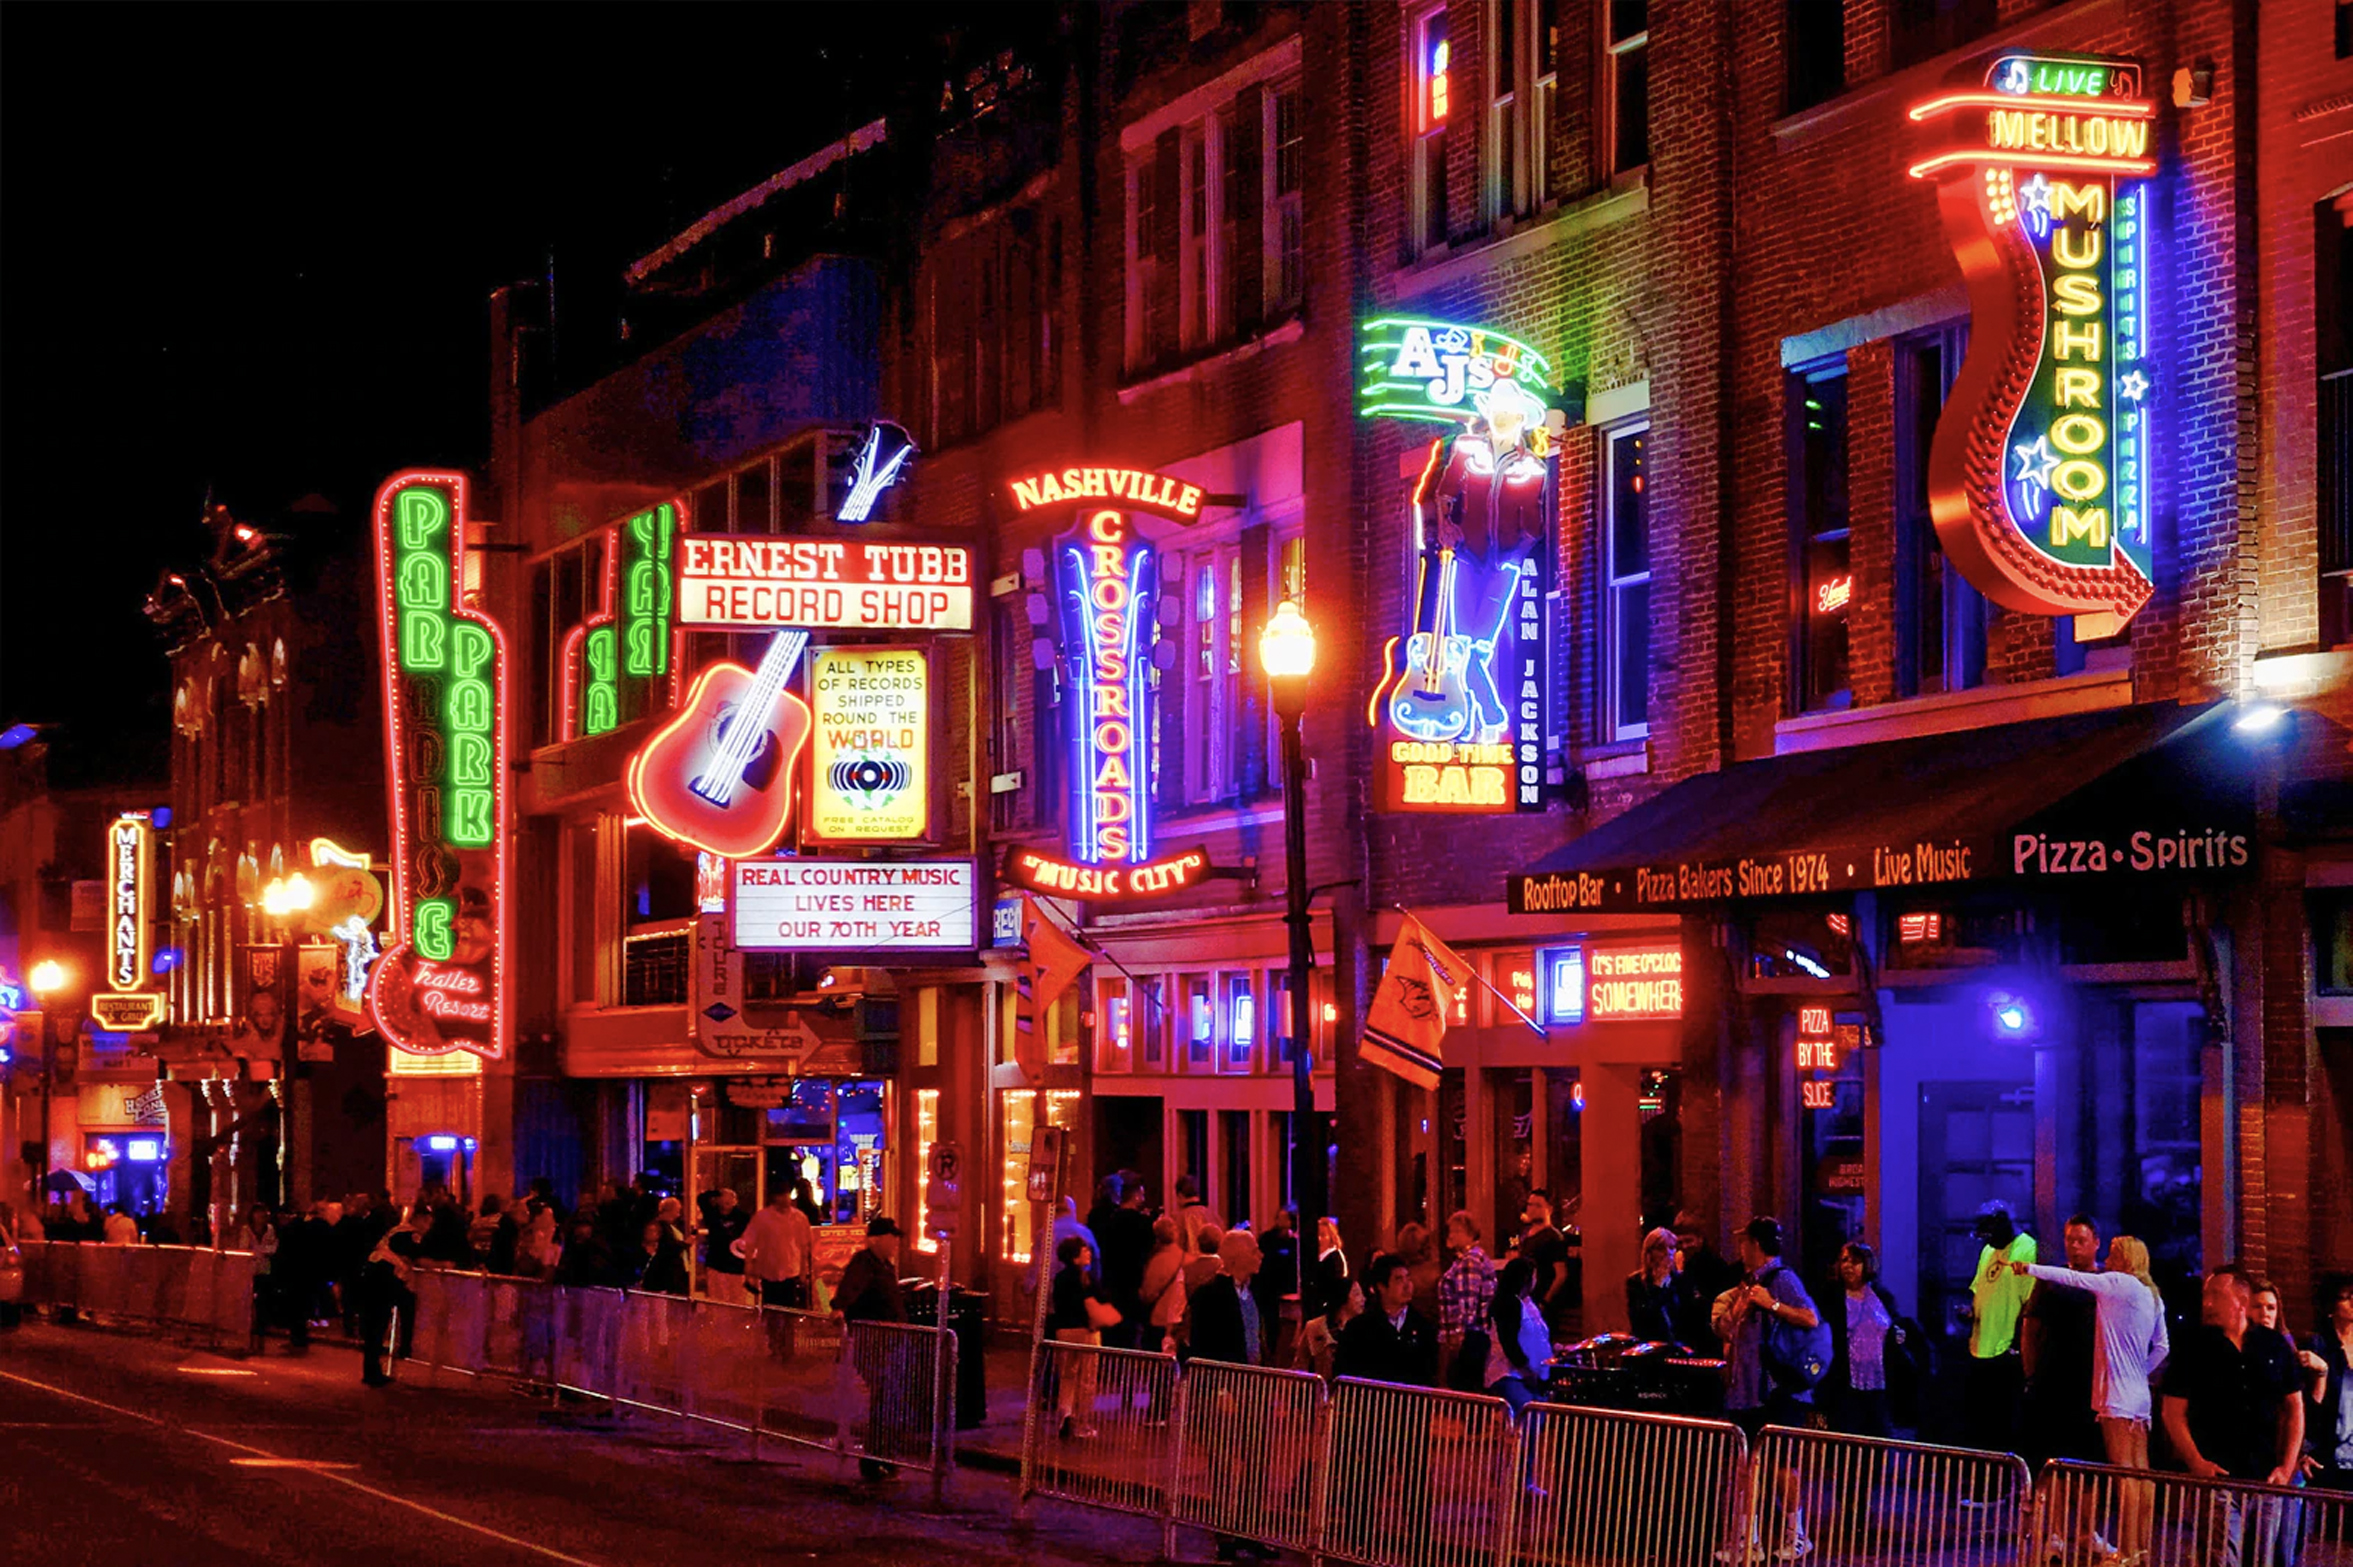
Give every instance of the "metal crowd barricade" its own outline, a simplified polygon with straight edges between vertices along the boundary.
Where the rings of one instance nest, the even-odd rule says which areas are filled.
[[[604,1288],[568,1287],[556,1289],[556,1335],[554,1349],[554,1385],[559,1396],[565,1391],[610,1400],[615,1396],[623,1310],[622,1291]]]
[[[1749,1562],[1774,1561],[1801,1531],[1810,1540],[1809,1567],[1899,1567],[1900,1563],[1939,1567],[2011,1567],[2019,1562],[2031,1486],[2026,1464],[2013,1455],[1769,1426],[1760,1436],[1749,1461],[1746,1513]]]
[[[690,1330],[692,1303],[684,1297],[657,1292],[626,1291],[622,1294],[614,1402],[683,1416],[691,1399],[690,1390],[698,1370],[693,1353],[695,1342]]]
[[[1747,1444],[1739,1429],[1729,1423],[1539,1403],[1522,1411],[1520,1435],[1527,1488],[1520,1501],[1514,1544],[1515,1560],[1545,1567],[1574,1567],[1585,1563],[1638,1562],[1665,1567],[1710,1567],[1741,1524]]]
[[[688,1402],[682,1413],[693,1419],[743,1432],[757,1444],[768,1372],[768,1348],[759,1307],[698,1299],[685,1327],[693,1342],[684,1351],[698,1371],[687,1387]]]
[[[1372,1567],[1452,1567],[1504,1559],[1523,1485],[1520,1435],[1502,1399],[1343,1378],[1331,1394],[1329,1478],[1320,1539],[1321,1554]]]
[[[1186,1366],[1178,1387],[1177,1443],[1164,1554],[1175,1559],[1174,1531],[1179,1524],[1306,1554],[1314,1551],[1328,1476],[1326,1430],[1330,1401],[1323,1379],[1308,1373],[1196,1360]]]
[[[253,1328],[254,1254],[200,1248],[43,1241],[20,1244],[25,1273],[22,1304],[85,1311],[101,1318],[201,1331],[240,1344],[249,1343]]]
[[[2342,1567],[2353,1564],[2353,1493],[2196,1479],[2183,1475],[2056,1460],[2045,1465],[2036,1488],[2027,1540],[2030,1561],[2082,1567],[2110,1560],[2115,1553],[2153,1567]]]
[[[494,1275],[483,1276],[484,1299],[480,1367],[485,1373],[510,1377],[532,1386],[551,1387],[555,1384],[555,1349],[557,1326],[557,1289],[550,1281]]]
[[[933,1477],[935,1496],[943,1492],[953,1449],[956,1343],[953,1328],[867,1320],[849,1323],[846,1362],[856,1388],[846,1388],[842,1431],[845,1456],[927,1470]]]
[[[1165,1354],[1050,1341],[1041,1345],[1025,1428],[1018,1496],[1022,1502],[1036,1495],[1165,1521],[1169,1514],[1172,1426],[1178,1394],[1177,1361]]]
[[[848,1420],[851,1390],[845,1387],[844,1325],[830,1314],[768,1305],[757,1310],[762,1353],[755,1364],[757,1397],[754,1451],[767,1439],[837,1453],[845,1451],[844,1429]]]

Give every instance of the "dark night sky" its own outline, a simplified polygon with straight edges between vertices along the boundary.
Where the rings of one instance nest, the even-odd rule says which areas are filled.
[[[559,300],[583,302],[567,330],[609,334],[611,312],[587,308],[624,265],[721,201],[876,114],[883,87],[916,75],[934,10],[866,4],[602,6],[14,6],[5,17],[0,220],[0,722],[101,720],[165,685],[163,657],[138,608],[161,568],[202,555],[198,511],[208,488],[242,515],[268,519],[313,490],[357,516],[383,473],[411,463],[479,463],[485,441],[486,296],[496,285],[541,272],[553,247]]]

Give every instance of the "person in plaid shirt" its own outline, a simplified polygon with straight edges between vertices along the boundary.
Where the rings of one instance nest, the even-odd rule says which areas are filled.
[[[1460,1391],[1484,1391],[1484,1374],[1489,1348],[1488,1318],[1496,1286],[1497,1269],[1482,1244],[1482,1229],[1470,1213],[1458,1210],[1447,1220],[1446,1244],[1454,1259],[1438,1282],[1441,1352],[1449,1369],[1445,1384]]]

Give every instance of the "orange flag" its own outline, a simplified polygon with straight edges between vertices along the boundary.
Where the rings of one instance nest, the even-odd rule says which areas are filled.
[[[1439,1087],[1446,1019],[1460,991],[1472,981],[1471,965],[1425,928],[1419,920],[1407,914],[1366,1014],[1361,1049],[1362,1058],[1425,1090]]]
[[[1042,1083],[1045,1065],[1044,1032],[1038,1021],[1095,959],[1095,949],[1067,932],[1026,896],[1023,901],[1021,929],[1027,957],[1016,978],[1021,1003],[1017,1009],[1014,1057],[1028,1083]]]

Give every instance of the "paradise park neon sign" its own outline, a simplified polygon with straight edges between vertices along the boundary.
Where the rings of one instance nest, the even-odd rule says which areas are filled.
[[[2114,635],[2152,596],[2151,438],[2147,316],[2154,103],[2141,97],[2141,68],[2131,61],[2012,53],[1995,60],[1982,88],[1947,90],[1909,110],[1909,117],[1936,138],[1910,175],[1939,180],[1939,210],[1970,289],[1973,334],[1932,450],[1928,474],[1932,515],[1943,547],[1980,591],[2009,609],[2075,617],[2078,638]]]
[[[378,490],[375,515],[387,732],[387,757],[394,829],[392,938],[370,979],[369,1012],[391,1045],[416,1055],[461,1050],[492,1058],[504,1055],[509,1022],[503,967],[507,941],[508,815],[507,656],[496,622],[463,607],[467,481],[459,474],[412,471],[394,476]]]

